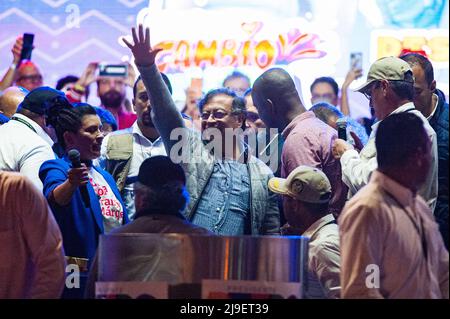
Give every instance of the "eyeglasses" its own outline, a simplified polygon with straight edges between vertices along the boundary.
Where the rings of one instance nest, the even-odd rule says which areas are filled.
[[[371,93],[370,93],[366,91],[363,92],[363,93],[368,100],[370,101],[371,99]]]
[[[43,80],[43,79],[42,75],[38,74],[36,75],[31,75],[23,76],[18,78],[18,81],[37,82],[39,82]]]
[[[246,119],[251,122],[254,122],[260,119],[259,114],[254,112],[247,112]]]
[[[211,115],[212,115],[214,119],[222,119],[231,113],[225,112],[221,110],[215,110],[212,112],[203,112],[201,115],[201,119],[205,121],[208,120]]]
[[[379,85],[379,81],[376,81],[372,83],[363,93],[368,100],[370,101],[371,99],[373,89],[377,88]]]

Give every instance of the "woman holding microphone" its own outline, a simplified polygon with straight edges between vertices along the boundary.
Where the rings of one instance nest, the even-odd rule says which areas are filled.
[[[107,233],[111,230],[128,222],[128,217],[126,211],[115,182],[110,174],[98,167],[92,165],[92,161],[100,156],[101,144],[104,136],[101,130],[101,122],[94,108],[87,104],[82,104],[71,109],[63,110],[59,113],[54,125],[59,142],[65,151],[64,156],[60,159],[44,162],[40,169],[39,175],[44,185],[43,190],[61,230],[67,263],[77,265],[80,272],[80,287],[71,289],[66,285],[63,297],[72,298],[81,298],[83,294],[86,275],[97,248],[100,234]]]

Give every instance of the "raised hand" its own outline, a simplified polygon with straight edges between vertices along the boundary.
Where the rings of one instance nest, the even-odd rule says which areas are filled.
[[[145,28],[145,37],[142,23],[138,27],[138,34],[136,34],[136,30],[133,26],[132,31],[132,35],[134,44],[132,44],[123,37],[123,42],[127,45],[132,52],[135,60],[135,64],[141,66],[150,66],[155,64],[155,60],[156,56],[162,49],[158,48],[152,49],[150,42],[150,33],[149,28]]]
[[[11,51],[13,55],[13,63],[18,64],[20,61],[21,53],[23,45],[23,38],[24,37],[20,36],[16,39],[16,41]]]
[[[362,69],[358,69],[352,68],[347,74],[343,84],[342,87],[344,88],[348,88],[352,82],[362,76]]]
[[[95,70],[96,72],[98,66],[98,62],[92,62],[88,64],[88,65],[81,75],[76,84],[81,86],[84,88],[88,86],[90,84],[95,81]]]
[[[81,86],[85,87],[89,85],[95,81],[96,79],[95,73],[99,63],[97,62],[90,62],[82,74],[77,82],[77,84],[81,85]]]

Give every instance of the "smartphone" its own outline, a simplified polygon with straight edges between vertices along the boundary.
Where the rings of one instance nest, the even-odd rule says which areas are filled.
[[[127,77],[128,75],[128,66],[125,64],[100,64],[99,67],[99,76],[106,76],[123,77]]]
[[[28,33],[24,33],[23,36],[23,43],[20,60],[31,60],[31,55],[33,48],[34,34]]]
[[[350,55],[350,68],[353,69],[362,69],[362,52],[352,52]]]

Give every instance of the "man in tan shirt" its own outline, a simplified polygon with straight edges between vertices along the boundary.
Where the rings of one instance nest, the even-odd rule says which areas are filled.
[[[429,299],[449,298],[449,257],[431,210],[425,201],[417,192],[426,180],[432,160],[431,144],[421,119],[408,111],[388,116],[381,122],[376,134],[376,145],[378,169],[372,173],[369,183],[358,192],[346,205],[338,221],[340,228],[341,268],[341,298]]]
[[[65,277],[65,261],[61,233],[43,195],[37,189],[26,177],[17,173],[0,171],[0,294],[0,299],[11,298],[17,299],[24,298],[59,298],[63,289]]]
[[[283,200],[284,213],[289,225],[289,234],[309,237],[308,268],[308,280],[305,294],[307,298],[313,299],[332,298],[339,298],[340,290],[339,276],[340,272],[339,233],[337,224],[332,214],[327,211],[331,198],[331,185],[325,174],[318,169],[306,166],[299,166],[292,171],[286,179],[278,178],[270,178],[268,186],[273,192],[284,195]]]

